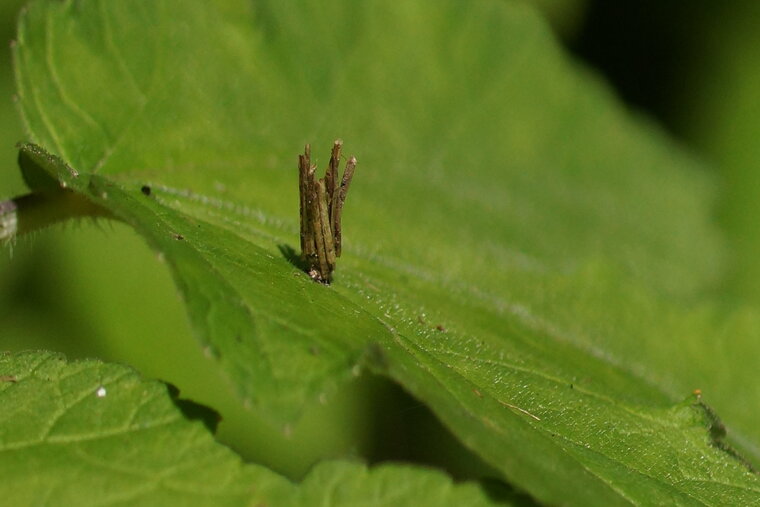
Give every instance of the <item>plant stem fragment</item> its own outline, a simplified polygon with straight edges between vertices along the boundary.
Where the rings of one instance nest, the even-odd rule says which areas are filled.
[[[333,146],[330,161],[324,177],[318,180],[315,175],[316,166],[312,165],[310,145],[305,146],[304,154],[299,156],[300,231],[301,255],[307,267],[308,274],[316,281],[329,284],[336,265],[336,260],[342,253],[342,239],[341,220],[343,207],[356,165],[356,157],[349,157],[339,184],[338,177],[342,145],[342,140],[336,140]]]
[[[0,202],[0,241],[7,241],[30,232],[36,231],[58,222],[73,218],[92,217],[112,217],[110,212],[87,199],[86,197],[66,189],[58,189],[56,190],[43,190]]]

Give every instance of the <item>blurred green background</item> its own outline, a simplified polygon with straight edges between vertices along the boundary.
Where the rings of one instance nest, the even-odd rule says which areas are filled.
[[[424,407],[384,380],[367,376],[323,404],[310,408],[301,422],[291,428],[271,428],[258,415],[243,411],[204,359],[195,342],[167,269],[134,232],[119,223],[82,221],[52,228],[15,242],[0,257],[0,350],[50,349],[63,352],[71,358],[92,357],[129,364],[147,376],[167,380],[180,388],[183,396],[217,408],[223,416],[219,438],[249,459],[269,466],[293,478],[300,478],[315,460],[326,457],[364,456],[371,460],[404,459],[442,466],[458,477],[488,475],[488,469],[460,447]],[[712,164],[722,184],[720,206],[715,213],[734,248],[734,269],[721,294],[727,301],[753,303],[760,295],[760,242],[755,231],[760,220],[760,36],[760,3],[743,1],[711,2],[610,2],[602,0],[524,0],[542,10],[560,40],[581,64],[592,67],[608,81],[634,113],[651,116],[681,143]],[[7,44],[0,57],[0,197],[9,198],[26,192],[16,165],[15,143],[25,138],[13,101],[13,73]],[[1,0],[0,5],[0,40],[12,41],[17,13],[23,4],[21,0]]]

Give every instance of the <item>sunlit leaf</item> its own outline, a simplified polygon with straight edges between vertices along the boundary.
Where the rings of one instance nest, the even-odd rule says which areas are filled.
[[[260,466],[244,465],[231,451],[216,443],[200,421],[187,421],[187,415],[205,410],[170,397],[164,384],[144,380],[127,367],[92,361],[66,363],[61,357],[48,353],[30,353],[0,356],[0,399],[3,409],[0,419],[0,494],[7,505],[93,505],[116,504],[147,505],[239,505],[308,506],[321,504],[382,506],[401,505],[508,505],[514,494],[504,489],[496,490],[493,500],[476,484],[455,485],[441,473],[408,466],[387,465],[370,470],[357,463],[331,462],[318,465],[299,487]]]
[[[135,227],[165,258],[186,301],[197,336],[243,398],[281,424],[294,418],[302,406],[356,373],[361,364],[388,375],[430,406],[464,443],[537,498],[552,503],[747,503],[760,493],[757,477],[723,444],[720,424],[691,392],[696,387],[725,393],[736,385],[724,379],[720,361],[732,350],[713,338],[726,324],[715,324],[710,303],[701,303],[723,274],[724,246],[711,221],[712,184],[693,160],[644,123],[632,121],[607,92],[562,56],[543,24],[527,7],[502,1],[312,1],[208,2],[82,0],[34,3],[22,20],[16,52],[20,105],[34,146],[23,147],[22,164],[33,175],[47,174]],[[315,284],[288,260],[298,242],[296,156],[309,141],[324,168],[332,141],[339,136],[360,161],[344,217],[345,250],[331,287]],[[748,345],[748,328],[738,320],[740,344]]]

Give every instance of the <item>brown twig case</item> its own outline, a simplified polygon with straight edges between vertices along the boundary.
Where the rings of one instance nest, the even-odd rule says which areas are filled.
[[[300,229],[300,236],[302,257],[307,266],[308,272],[312,279],[327,284],[331,281],[337,258],[341,256],[342,244],[341,215],[356,165],[356,157],[349,157],[339,184],[338,178],[342,141],[336,140],[333,146],[329,165],[323,178],[317,179],[315,175],[316,166],[312,165],[310,145],[305,146],[304,154],[299,156]]]

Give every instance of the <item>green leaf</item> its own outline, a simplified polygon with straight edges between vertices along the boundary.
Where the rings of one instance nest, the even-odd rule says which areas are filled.
[[[22,166],[43,168],[61,178],[68,187],[80,190],[100,202],[117,216],[134,225],[163,256],[173,272],[207,356],[219,362],[222,370],[237,388],[245,404],[264,406],[274,419],[284,423],[293,419],[300,411],[304,402],[334,390],[339,382],[358,374],[359,351],[367,345],[364,337],[379,337],[390,333],[376,319],[339,295],[313,283],[306,275],[296,277],[293,268],[281,258],[225,230],[171,211],[137,187],[131,193],[98,175],[80,174],[55,157],[51,157],[34,146],[24,146],[20,156]],[[293,300],[294,293],[308,299],[308,305]]]
[[[0,385],[0,398],[3,409],[0,422],[0,468],[3,478],[1,489],[4,502],[15,505],[47,503],[59,505],[88,505],[107,503],[175,504],[192,501],[196,505],[241,505],[254,494],[250,485],[259,484],[262,491],[281,489],[289,484],[275,475],[243,465],[229,450],[215,443],[201,423],[188,423],[172,402],[164,385],[142,380],[129,368],[92,361],[85,361],[68,364],[60,357],[49,353],[23,353],[0,357],[3,381]]]
[[[185,299],[198,336],[243,397],[281,423],[292,419],[306,402],[346,381],[361,363],[390,376],[431,407],[463,442],[499,469],[507,480],[549,503],[748,503],[760,494],[758,479],[722,442],[719,423],[695,397],[682,401],[696,387],[728,394],[749,370],[744,365],[735,373],[719,367],[735,350],[756,351],[747,322],[719,319],[706,295],[723,276],[725,248],[710,218],[713,185],[696,162],[645,123],[631,121],[605,90],[564,59],[543,23],[530,9],[506,1],[314,1],[208,2],[78,0],[34,3],[22,20],[16,52],[20,105],[32,140],[63,160],[28,145],[21,158],[134,226],[164,256]],[[296,156],[308,141],[324,167],[332,140],[341,136],[360,162],[345,213],[345,248],[332,287],[314,284],[278,251],[298,241]],[[723,404],[744,428],[744,452],[760,441],[746,410],[726,398]],[[736,342],[719,339],[731,325],[737,327]]]
[[[387,465],[369,470],[361,464],[340,462],[323,463],[316,467],[299,487],[260,466],[244,465],[231,451],[216,443],[201,423],[187,421],[162,383],[143,380],[133,371],[125,367],[91,360],[68,363],[55,354],[31,352],[0,356],[0,405],[4,408],[0,417],[0,494],[7,505],[93,505],[116,504],[143,505],[271,505],[275,506],[312,505],[494,505],[482,488],[475,484],[454,485],[441,473],[412,467]],[[518,497],[506,490],[494,491],[499,504],[508,505]]]

